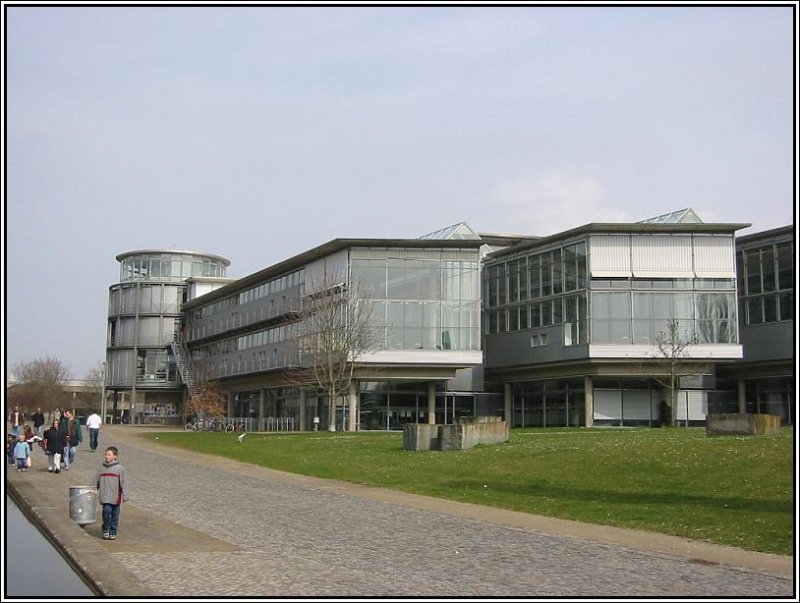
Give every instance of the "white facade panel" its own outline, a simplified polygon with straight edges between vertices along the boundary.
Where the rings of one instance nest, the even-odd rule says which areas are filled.
[[[658,415],[653,412],[651,394],[650,390],[636,390],[630,389],[624,391],[623,420],[636,420],[641,421],[648,420]]]
[[[690,420],[691,421],[701,421],[705,420],[708,412],[707,392],[696,390],[681,390],[676,392],[676,398],[674,411],[676,419],[680,421]]]
[[[455,351],[423,350],[385,350],[365,353],[359,359],[359,364],[381,364],[414,365],[426,365],[462,367],[476,366],[482,364],[482,352],[473,350]]]
[[[593,416],[595,420],[619,420],[622,411],[621,398],[621,390],[604,390],[596,389],[594,392],[594,411]]]
[[[633,234],[631,238],[632,269],[634,277],[643,278],[682,278],[689,279],[694,278],[692,239],[690,235],[645,235]]]
[[[693,239],[694,251],[694,271],[697,278],[723,278],[736,279],[734,240],[733,236],[705,236],[695,235]]]
[[[631,277],[631,253],[630,236],[626,235],[592,235],[589,239],[589,252],[590,272],[591,276],[596,278]]]
[[[590,344],[588,357],[592,359],[632,358],[639,359],[651,359],[659,357],[658,349],[655,345],[639,344]],[[742,346],[738,344],[699,344],[688,347],[685,352],[687,359],[742,359]]]

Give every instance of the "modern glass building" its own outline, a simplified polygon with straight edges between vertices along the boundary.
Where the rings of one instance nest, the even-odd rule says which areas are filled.
[[[479,237],[463,224],[417,239],[337,239],[267,268],[185,304],[186,336],[195,381],[216,381],[229,397],[228,415],[255,419],[263,429],[275,424],[313,430],[315,416],[323,429],[333,420],[338,429],[397,429],[405,422],[451,421],[458,416],[474,416],[486,402],[480,391],[481,342],[480,323],[480,262],[483,254],[510,240]],[[358,283],[362,298],[371,308],[371,322],[376,336],[370,348],[356,360],[354,387],[336,402],[336,417],[328,416],[328,404],[320,390],[295,386],[286,377],[287,371],[305,366],[299,339],[303,327],[301,313],[326,275],[339,275],[343,282]]]
[[[737,238],[736,249],[739,301],[739,332],[744,351],[743,358],[732,365],[721,366],[719,371],[720,387],[735,391],[736,396],[723,396],[713,410],[717,412],[769,413],[781,416],[783,424],[793,424],[795,416],[795,368],[794,313],[795,309],[794,236],[793,225]]]
[[[742,358],[738,334],[734,234],[746,224],[702,224],[693,212],[684,211],[636,224],[591,224],[531,242],[521,243],[489,255],[484,262],[483,291],[484,366],[486,383],[504,391],[505,416],[512,416],[512,426],[658,425],[660,402],[665,401],[669,359],[658,344],[670,330],[670,322],[678,327],[673,341],[694,342],[680,353],[681,374],[673,413],[681,423],[704,422],[716,366]]]
[[[139,250],[120,254],[116,258],[120,265],[120,282],[109,287],[108,323],[105,374],[106,412],[117,420],[123,418],[138,422],[173,417],[177,423],[185,389],[178,372],[171,346],[181,323],[181,304],[186,301],[189,282],[202,281],[208,290],[225,282],[225,272],[230,263],[226,258],[204,253],[169,250]]]

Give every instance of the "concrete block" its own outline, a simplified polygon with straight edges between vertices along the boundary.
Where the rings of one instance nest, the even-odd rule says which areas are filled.
[[[711,413],[706,416],[706,430],[707,436],[726,435],[773,435],[779,433],[781,425],[781,417],[777,415],[745,413]]]

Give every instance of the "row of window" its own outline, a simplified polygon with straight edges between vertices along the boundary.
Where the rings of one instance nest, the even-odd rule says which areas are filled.
[[[389,299],[414,300],[479,301],[479,268],[478,261],[463,261],[432,259],[416,259],[384,258],[382,259],[352,259],[352,274],[368,298],[378,300]]]
[[[219,314],[243,304],[284,291],[302,284],[304,272],[303,269],[281,276],[239,293],[222,299],[197,309],[194,314],[194,319],[200,319]]]
[[[585,241],[580,242],[545,252],[507,261],[501,264],[486,267],[484,285],[484,305],[491,308],[504,304],[536,299],[587,288],[588,284],[588,277],[586,256],[587,250]]]
[[[669,321],[677,321],[683,337],[688,340],[697,340],[702,343],[734,343],[738,341],[736,323],[734,292],[655,292],[592,292],[590,322],[586,293],[486,311],[485,330],[486,334],[520,331],[564,323],[564,345],[578,345],[588,343],[588,326],[591,321],[591,341],[595,343],[654,343],[661,332],[666,332]]]
[[[239,293],[237,303],[241,305],[271,295],[275,294],[290,288],[295,287],[303,283],[304,277],[304,271],[302,269],[271,280]]]
[[[121,269],[120,278],[121,282],[133,280],[181,280],[192,277],[225,277],[226,265],[223,261],[205,257],[180,254],[147,254],[127,257],[121,261]]]

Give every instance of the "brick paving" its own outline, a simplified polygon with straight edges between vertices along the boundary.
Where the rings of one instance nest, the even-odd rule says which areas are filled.
[[[118,540],[112,543],[99,539],[99,522],[83,529],[63,527],[68,549],[76,550],[89,575],[100,574],[102,583],[115,568],[127,577],[119,583],[102,586],[110,596],[126,596],[125,588],[159,596],[232,596],[255,597],[327,596],[417,597],[736,597],[794,597],[793,575],[695,559],[508,525],[487,519],[460,516],[455,503],[439,502],[441,510],[414,507],[373,496],[364,496],[334,482],[299,477],[147,443],[135,434],[139,427],[109,426],[102,431],[101,448],[116,444],[132,485],[132,501],[123,507]],[[103,457],[81,446],[77,462],[67,476],[75,484],[90,480]],[[40,468],[9,478],[41,493],[60,489],[57,477]],[[105,557],[103,563],[90,559],[94,555]]]

